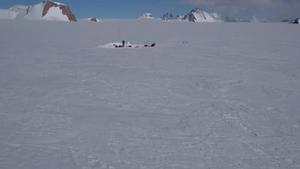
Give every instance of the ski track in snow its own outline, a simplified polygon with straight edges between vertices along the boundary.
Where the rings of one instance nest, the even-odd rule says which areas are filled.
[[[300,40],[297,26],[282,24],[202,24],[133,20],[105,20],[98,24],[18,21],[0,21],[0,169],[167,169],[300,169],[300,116],[299,112],[300,88]],[[111,42],[124,40],[141,43],[156,42],[158,47],[145,49],[104,49],[98,46]]]

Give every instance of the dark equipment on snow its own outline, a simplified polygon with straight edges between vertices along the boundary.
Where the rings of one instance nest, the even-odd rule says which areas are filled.
[[[122,43],[117,44],[113,44],[114,47],[117,48],[134,48],[145,47],[149,48],[150,47],[155,47],[156,45],[156,43],[147,44],[141,45],[132,45],[128,42],[127,46],[125,40],[123,40]]]
[[[150,45],[145,44],[144,47],[155,47],[156,45],[157,44],[153,43]]]

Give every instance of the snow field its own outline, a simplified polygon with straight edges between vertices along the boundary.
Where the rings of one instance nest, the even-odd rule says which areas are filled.
[[[216,23],[198,24],[182,22],[167,22],[136,20],[104,20],[100,24],[21,21],[0,21],[0,169],[51,169],[55,168],[72,169],[209,169],[300,169],[300,137],[299,133],[300,121],[299,109],[300,91],[300,67],[298,26],[283,24],[236,24]],[[123,41],[146,43],[150,41],[160,44],[156,48],[124,49],[109,49],[98,47],[109,42]]]

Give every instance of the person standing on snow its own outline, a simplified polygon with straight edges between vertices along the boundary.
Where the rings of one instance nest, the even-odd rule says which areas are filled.
[[[125,41],[123,40],[122,42],[122,46],[120,47],[125,47]]]

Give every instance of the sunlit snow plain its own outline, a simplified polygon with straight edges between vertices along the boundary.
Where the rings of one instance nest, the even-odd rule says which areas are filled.
[[[300,169],[300,26],[281,23],[273,24],[227,23],[199,23],[128,20],[105,20],[97,24],[85,22],[73,23],[33,21],[1,21],[0,22],[0,169],[7,169]],[[155,48],[120,49],[104,48],[102,45],[129,40],[132,44],[157,43]]]

